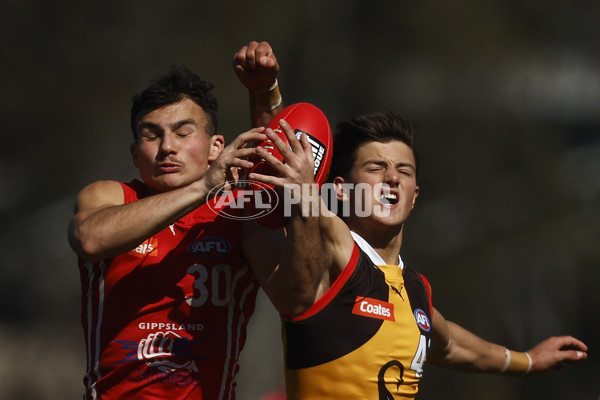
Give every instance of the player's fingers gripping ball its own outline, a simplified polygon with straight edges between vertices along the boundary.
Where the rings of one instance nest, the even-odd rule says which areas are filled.
[[[273,130],[285,143],[289,145],[286,135],[279,125],[279,120],[284,119],[290,125],[298,139],[304,132],[311,146],[314,163],[314,180],[318,187],[324,183],[330,170],[333,147],[333,139],[329,121],[323,112],[317,107],[309,103],[303,102],[293,104],[285,108],[274,117],[267,126]],[[260,204],[266,207],[271,206],[271,209],[261,215],[256,208],[258,204],[250,204],[250,213],[255,213],[257,222],[271,228],[283,227],[286,223],[282,199],[278,199],[273,186],[257,183],[249,185],[253,190],[263,191],[268,205]],[[255,165],[250,171],[266,175],[278,175],[276,171],[263,159],[257,156],[253,161]],[[283,157],[271,141],[267,139],[259,144],[280,161],[285,162]]]

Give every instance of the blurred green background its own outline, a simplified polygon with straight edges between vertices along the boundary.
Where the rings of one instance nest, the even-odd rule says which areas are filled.
[[[446,316],[488,339],[522,351],[550,335],[573,334],[590,345],[589,359],[574,368],[527,379],[464,374],[427,366],[419,399],[543,399],[598,400],[600,367],[595,354],[599,344],[598,308],[600,304],[600,198],[600,3],[591,1],[469,0],[452,2],[406,1],[202,2],[198,1],[96,2],[1,1],[0,58],[2,141],[0,148],[0,257],[0,343],[0,398],[9,400],[81,398],[85,365],[83,337],[79,323],[80,301],[77,262],[66,241],[66,230],[77,191],[98,178],[128,180],[138,175],[130,160],[128,116],[131,96],[172,64],[184,64],[215,85],[220,105],[220,132],[229,139],[249,128],[247,94],[231,70],[232,54],[251,40],[267,40],[273,45],[281,65],[280,82],[286,104],[309,100],[323,109],[333,124],[354,114],[390,108],[404,114],[414,123],[422,157],[421,190],[415,211],[407,223],[402,258],[431,279],[436,307]],[[261,294],[242,361],[237,397],[241,400],[257,399],[282,385],[280,328],[277,316]]]

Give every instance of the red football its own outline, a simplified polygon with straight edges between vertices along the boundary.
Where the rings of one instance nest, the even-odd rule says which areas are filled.
[[[307,135],[308,140],[311,145],[315,166],[314,173],[315,181],[319,187],[325,182],[331,165],[331,156],[333,148],[331,129],[327,118],[323,112],[317,107],[309,103],[302,102],[290,105],[277,114],[273,118],[266,127],[273,129],[282,139],[286,143],[288,143],[285,134],[279,125],[279,120],[284,119],[290,125],[296,134],[298,139],[303,132]],[[263,160],[259,160],[250,171],[265,174],[273,174],[276,172]],[[258,145],[270,150],[268,151],[281,161],[284,161],[280,153],[268,139]]]
[[[325,181],[330,170],[333,147],[333,140],[330,125],[326,116],[319,108],[309,103],[302,102],[291,105],[285,108],[274,117],[267,126],[275,131],[284,142],[288,144],[287,137],[279,125],[279,120],[284,119],[291,126],[298,139],[304,132],[312,148],[314,163],[314,171],[315,183],[320,187]],[[285,225],[287,219],[283,214],[283,206],[280,201],[273,211],[256,219],[259,224],[272,228],[281,227]],[[267,175],[273,175],[277,173],[262,159],[254,159],[255,166],[249,171]],[[266,140],[257,145],[264,147],[280,161],[284,161],[282,156],[270,140]],[[268,197],[274,199],[274,188],[269,185],[262,184],[258,185],[250,185],[254,190],[273,191]],[[254,205],[249,205],[251,214],[256,212]]]

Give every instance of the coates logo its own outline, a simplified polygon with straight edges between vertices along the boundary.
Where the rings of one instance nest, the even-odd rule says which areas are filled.
[[[274,211],[279,203],[279,199],[276,192],[268,185],[252,180],[239,180],[236,185],[242,189],[229,190],[230,185],[225,183],[215,187],[210,190],[207,197],[212,198],[207,204],[210,209],[217,214],[229,219],[240,220],[250,220],[263,217]],[[239,212],[246,208],[246,212]],[[246,207],[247,203],[250,207]]]
[[[294,131],[299,141],[303,132],[305,134],[310,144],[312,149],[312,153],[314,161],[314,176],[316,177],[322,165],[322,162],[325,155],[326,149],[324,145],[318,140],[314,137],[307,133],[298,129]]]
[[[425,312],[421,309],[416,309],[414,312],[415,319],[419,327],[426,332],[430,332],[431,326],[429,320]]]
[[[192,243],[188,248],[189,252],[197,256],[208,257],[219,257],[227,254],[230,250],[230,243],[226,240],[222,238],[214,236],[208,236],[199,239]]]
[[[393,310],[393,304],[385,302],[380,300],[358,296],[356,299],[352,312],[353,314],[360,315],[368,317],[380,319],[384,320],[395,321]]]

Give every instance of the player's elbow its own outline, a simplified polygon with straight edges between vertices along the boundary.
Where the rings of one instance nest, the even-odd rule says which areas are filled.
[[[101,250],[100,242],[91,235],[86,235],[80,229],[76,228],[72,225],[69,225],[68,238],[70,246],[75,253],[82,259],[87,262],[93,263],[101,260],[104,258]]]
[[[451,340],[443,341],[438,338],[434,336],[432,340],[430,349],[427,355],[427,360],[430,364],[435,365],[439,367],[451,367],[452,363],[451,351],[452,347]]]

